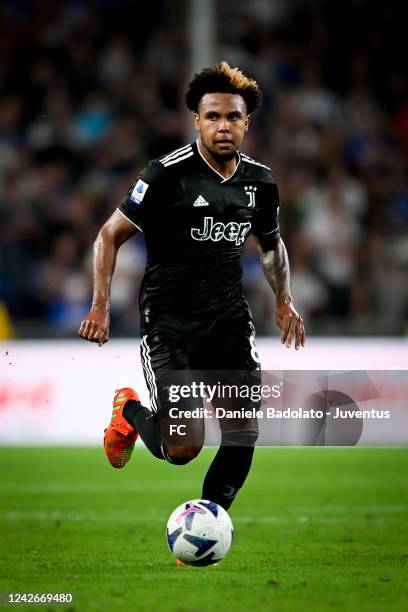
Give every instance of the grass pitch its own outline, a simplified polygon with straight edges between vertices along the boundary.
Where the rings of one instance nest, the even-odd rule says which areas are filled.
[[[206,449],[192,464],[176,467],[154,459],[145,450],[137,448],[129,465],[124,470],[113,470],[106,461],[102,448],[2,448],[0,452],[1,486],[0,524],[1,537],[0,592],[74,592],[76,601],[67,608],[77,611],[100,610],[153,610],[160,612],[302,610],[383,611],[408,609],[407,565],[408,561],[408,495],[407,486],[408,448],[261,448],[256,451],[253,467],[246,485],[230,511],[235,528],[235,539],[230,554],[218,565],[205,568],[177,568],[165,544],[164,530],[168,515],[181,501],[200,496],[201,483],[215,449]],[[48,606],[48,610],[62,609],[59,605]]]

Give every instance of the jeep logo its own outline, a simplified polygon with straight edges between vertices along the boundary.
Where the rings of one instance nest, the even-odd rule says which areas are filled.
[[[191,229],[191,235],[193,239],[199,241],[210,240],[214,242],[218,242],[223,238],[228,241],[233,242],[237,245],[241,245],[252,227],[250,222],[239,223],[235,222],[230,222],[226,224],[219,222],[214,223],[214,219],[211,217],[204,217],[204,229],[194,228]]]

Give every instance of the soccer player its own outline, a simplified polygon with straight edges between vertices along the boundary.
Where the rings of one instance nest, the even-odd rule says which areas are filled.
[[[278,219],[279,203],[277,185],[270,168],[239,151],[253,112],[261,101],[261,92],[256,82],[223,61],[214,68],[201,70],[190,83],[186,95],[187,106],[193,113],[198,140],[148,163],[116,210],[100,230],[94,246],[94,292],[92,308],[80,325],[79,335],[101,345],[109,339],[109,292],[119,247],[138,231],[144,232],[148,256],[147,265],[140,292],[141,332],[141,358],[152,408],[142,406],[135,391],[130,388],[119,389],[115,394],[112,419],[105,433],[104,448],[111,465],[119,469],[128,462],[139,434],[152,455],[175,464],[185,464],[197,455],[204,443],[203,419],[186,419],[188,439],[166,435],[170,405],[165,396],[166,382],[192,382],[195,371],[228,371],[255,380],[260,368],[250,310],[244,298],[241,283],[244,240],[252,233],[257,242],[264,273],[276,297],[276,321],[281,330],[281,341],[289,348],[294,340],[296,350],[305,344],[304,323],[292,303],[287,251],[280,236]],[[250,468],[258,432],[256,421],[221,423],[221,445],[205,477],[202,496],[228,509],[245,480]],[[190,404],[185,401],[177,404],[178,409]]]

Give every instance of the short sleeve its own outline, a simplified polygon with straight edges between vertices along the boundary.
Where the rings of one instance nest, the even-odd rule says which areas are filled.
[[[146,213],[146,209],[154,204],[154,201],[158,201],[159,193],[161,182],[162,166],[156,162],[150,162],[143,170],[129,189],[127,193],[118,206],[118,210],[132,223],[140,230],[143,231],[144,220]]]
[[[279,232],[279,197],[276,182],[262,183],[257,189],[256,200],[257,209],[254,224],[253,233],[257,238],[263,250],[266,251],[274,246],[276,234]]]

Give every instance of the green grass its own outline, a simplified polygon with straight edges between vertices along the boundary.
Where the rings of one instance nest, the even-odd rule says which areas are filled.
[[[408,609],[407,566],[408,559],[407,492],[408,448],[258,448],[249,480],[229,513],[236,527],[234,545],[228,557],[218,565],[205,568],[177,568],[165,544],[164,531],[167,518],[173,508],[186,499],[199,496],[202,478],[215,451],[209,448],[188,466],[176,467],[154,459],[144,450],[137,448],[129,465],[124,470],[113,470],[108,464],[101,448],[2,448],[0,452],[1,487],[0,516],[0,591],[74,592],[76,599],[70,610],[150,610],[172,612],[215,611],[318,610],[383,611]]]

